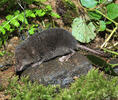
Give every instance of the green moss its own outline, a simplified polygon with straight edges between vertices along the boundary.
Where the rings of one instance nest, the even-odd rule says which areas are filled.
[[[93,70],[89,71],[87,75],[81,77],[73,83],[71,85],[69,88],[62,89],[58,86],[50,86],[52,85],[46,86],[40,85],[37,83],[32,83],[26,78],[22,77],[19,83],[18,81],[18,77],[15,77],[9,81],[9,85],[7,89],[7,93],[11,94],[12,100],[99,100],[112,99],[117,100],[118,98],[118,77],[110,77],[112,76],[107,77],[103,74],[105,73],[99,73],[99,70],[91,69]]]
[[[38,99],[43,100],[49,100],[53,97],[55,96],[56,90],[57,87],[50,86],[46,87],[42,85],[40,85],[37,83],[32,83],[28,80],[28,76],[27,78],[22,77],[19,83],[18,81],[18,77],[15,77],[9,81],[9,84],[7,89],[7,93],[10,93],[12,97],[12,100],[40,100]]]
[[[59,94],[61,95],[58,95],[59,99],[60,100],[62,99],[60,98],[69,98],[67,99],[70,100],[105,100],[109,98],[110,98],[110,100],[114,98],[118,98],[118,77],[112,77],[114,78],[109,77],[109,78],[104,76],[104,74],[103,73],[99,73],[98,70],[93,70],[95,69],[91,70],[90,73],[89,71],[87,75],[82,77],[79,79],[74,83],[72,85],[70,88],[71,89],[66,89]],[[68,100],[66,99],[64,99],[66,100]]]

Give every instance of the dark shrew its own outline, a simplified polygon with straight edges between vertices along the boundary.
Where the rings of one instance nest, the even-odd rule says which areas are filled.
[[[83,49],[99,55],[103,55],[101,53],[91,49],[85,46],[78,44],[77,40],[71,35],[71,33],[63,29],[59,28],[53,28],[51,29],[45,30],[39,33],[36,33],[25,40],[22,43],[16,47],[15,55],[16,61],[16,71],[21,71],[27,66],[31,64],[34,64],[38,62],[39,66],[42,62],[47,61],[58,56],[62,56],[68,54],[70,54],[74,52],[74,50]]]

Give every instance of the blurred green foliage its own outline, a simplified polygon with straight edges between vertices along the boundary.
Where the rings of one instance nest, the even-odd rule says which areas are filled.
[[[34,3],[37,3],[38,1],[38,6],[40,6],[40,10],[39,8],[32,9],[34,8],[30,9],[24,9],[23,11],[15,9],[11,12],[9,12],[9,15],[7,11],[7,16],[5,17],[6,19],[5,21],[1,23],[0,28],[0,46],[5,43],[9,36],[13,34],[13,32],[15,32],[19,30],[21,31],[24,30],[28,30],[30,34],[34,34],[35,28],[39,25],[30,21],[37,18],[44,20],[42,19],[46,16],[49,16],[50,19],[51,17],[60,18],[60,17],[56,12],[55,14],[52,10],[52,7],[50,5],[46,5],[42,3],[46,0],[24,0],[24,3],[26,3],[26,5]],[[8,6],[12,4],[13,5],[14,3],[14,7],[15,5],[17,9],[20,6],[17,3],[19,2],[5,4],[10,1],[6,0],[7,1],[2,0],[0,3],[2,5],[6,4]]]

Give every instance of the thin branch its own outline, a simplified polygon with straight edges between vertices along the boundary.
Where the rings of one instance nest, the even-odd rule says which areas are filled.
[[[110,39],[117,29],[117,25],[113,30],[109,36],[101,46],[102,49]]]

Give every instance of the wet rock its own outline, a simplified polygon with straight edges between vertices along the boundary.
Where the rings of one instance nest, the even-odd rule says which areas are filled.
[[[85,56],[81,55],[78,53],[77,53],[71,57],[67,62],[64,62],[62,63],[58,61],[59,58],[54,59],[47,62],[45,62],[39,66],[31,67],[27,68],[21,75],[22,76],[29,76],[30,80],[34,82],[35,81],[36,81],[45,85],[52,84],[54,85],[59,84],[63,87],[64,87],[74,81],[74,77],[79,77],[80,75],[84,75],[88,73],[88,72],[92,67],[91,63],[88,60]]]

